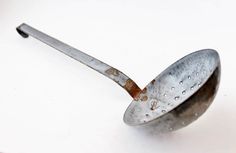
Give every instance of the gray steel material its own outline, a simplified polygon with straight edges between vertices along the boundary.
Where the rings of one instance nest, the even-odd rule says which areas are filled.
[[[213,50],[208,49],[204,50],[198,51],[188,55],[173,64],[165,70],[144,88],[139,96],[134,99],[127,109],[124,116],[124,122],[130,125],[149,128],[153,131],[162,132],[172,131],[186,126],[202,115],[211,104],[217,91],[220,79],[220,61],[218,53]]]
[[[142,90],[138,87],[136,83],[126,75],[120,71],[91,56],[80,51],[27,25],[22,23],[17,29],[18,33],[26,39],[29,35],[45,43],[84,64],[101,73],[114,81],[126,90],[133,98],[133,100],[127,109],[124,115],[124,122],[129,125],[136,126],[152,130],[156,132],[167,132],[176,130],[186,126],[195,120],[203,114],[213,101],[219,85],[220,79],[220,59],[218,54],[215,50],[209,49],[199,50],[184,57],[170,66],[153,80]]]
[[[53,38],[46,34],[39,31],[28,25],[23,23],[16,29],[17,31],[22,37],[27,38],[29,35],[43,42],[56,49],[69,56],[82,63],[95,70],[116,82],[118,84],[122,87],[133,97],[138,93],[141,91],[141,90],[132,79],[131,79],[122,72],[97,59],[66,44],[54,38]]]

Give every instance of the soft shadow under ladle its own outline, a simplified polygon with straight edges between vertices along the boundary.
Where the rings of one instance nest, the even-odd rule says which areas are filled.
[[[182,58],[170,66],[149,83],[142,91],[133,80],[120,71],[91,56],[80,51],[70,46],[35,29],[26,24],[22,24],[17,28],[17,32],[26,39],[29,35],[43,42],[56,49],[73,58],[95,70],[116,82],[118,84],[126,90],[133,98],[133,100],[127,109],[124,115],[124,122],[129,125],[147,128],[150,128],[156,132],[164,132],[177,130],[188,125],[202,115],[211,104],[217,91],[220,80],[220,61],[218,53],[214,50],[210,49],[206,49],[194,52]]]

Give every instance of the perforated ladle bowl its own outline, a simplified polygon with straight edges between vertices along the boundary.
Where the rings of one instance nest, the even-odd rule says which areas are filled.
[[[138,86],[135,82],[122,72],[99,60],[56,39],[33,28],[26,24],[22,24],[17,28],[17,32],[23,37],[26,38],[30,35],[82,63],[104,75],[114,81],[126,90],[134,99],[127,109],[124,115],[124,122],[129,125],[150,128],[158,132],[164,132],[176,130],[185,126],[186,126],[195,120],[203,114],[212,102],[217,91],[220,79],[220,61],[218,53],[211,49],[201,50],[190,54],[181,59],[169,67],[153,80],[142,90]]]
[[[129,106],[124,115],[124,122],[130,125],[141,125],[151,127],[156,131],[164,132],[176,130],[185,126],[186,126],[195,120],[203,114],[212,102],[217,91],[220,78],[220,60],[217,52],[210,49],[204,49],[206,50],[201,50],[188,55],[173,64],[164,71],[147,85],[133,101]]]

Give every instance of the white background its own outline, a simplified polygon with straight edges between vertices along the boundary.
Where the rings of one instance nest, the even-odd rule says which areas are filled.
[[[228,0],[112,0],[85,0],[69,1],[55,0],[51,1],[41,0],[0,0],[0,152],[9,153],[141,153],[236,153],[236,75],[236,2]],[[14,28],[24,22],[55,37],[121,70],[137,82],[140,87],[144,87],[163,70],[178,59],[189,53],[200,49],[211,48],[218,50],[221,57],[222,67],[222,74],[220,87],[214,102],[205,114],[191,125],[174,133],[155,135],[125,125],[122,120],[123,114],[132,99],[122,88],[102,75],[42,43],[32,38],[22,39],[16,32]]]

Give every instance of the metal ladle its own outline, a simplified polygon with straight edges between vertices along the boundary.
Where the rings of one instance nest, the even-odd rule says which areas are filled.
[[[164,132],[177,130],[188,125],[202,115],[211,104],[217,91],[220,80],[220,61],[218,53],[214,50],[210,49],[206,49],[194,52],[182,58],[170,66],[149,83],[142,91],[135,82],[126,75],[120,71],[95,58],[76,49],[66,44],[39,31],[28,25],[23,23],[15,29],[22,37],[27,38],[29,35],[43,42],[69,56],[88,66],[116,82],[118,84],[126,90],[133,98],[133,100],[127,109],[124,115],[124,122],[129,125],[150,128],[158,132]]]

